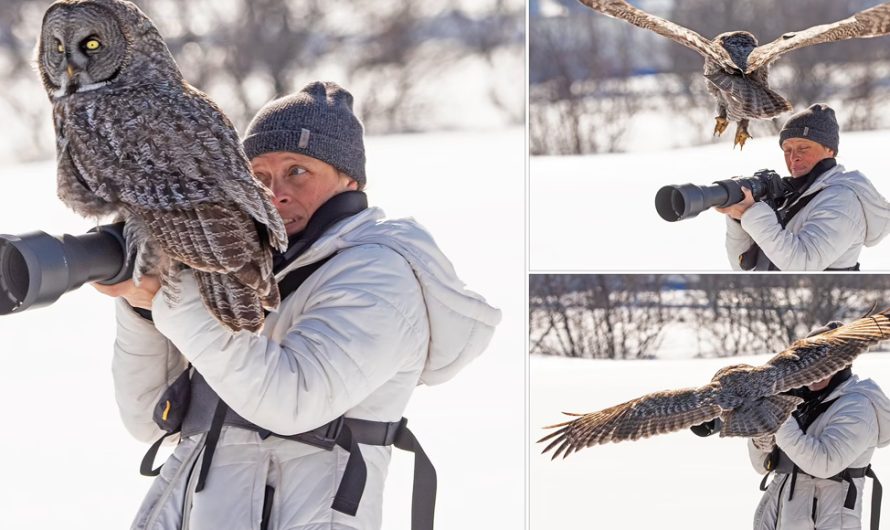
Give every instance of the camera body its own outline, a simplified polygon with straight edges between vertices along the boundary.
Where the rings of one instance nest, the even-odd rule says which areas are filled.
[[[673,222],[691,218],[712,207],[726,207],[744,200],[743,187],[748,188],[756,201],[768,202],[773,208],[793,191],[787,179],[782,177],[773,170],[763,169],[748,177],[738,177],[717,181],[710,185],[700,186],[694,184],[672,185],[662,187],[656,194],[655,204],[658,214],[666,221]]]
[[[40,231],[19,235],[0,234],[0,315],[15,313],[52,304],[64,293],[78,288],[87,282],[97,282],[111,285],[129,279],[132,275],[133,259],[127,259],[127,247],[123,231],[124,222],[99,226],[80,236],[65,235],[54,237]]]

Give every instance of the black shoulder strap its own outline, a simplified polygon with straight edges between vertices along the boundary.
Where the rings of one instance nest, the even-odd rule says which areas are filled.
[[[783,229],[785,229],[790,220],[820,193],[826,188],[822,188],[811,194],[803,196],[786,210],[783,211],[779,216],[779,221]]]
[[[799,425],[805,434],[815,420],[825,412],[835,402],[837,398],[822,402],[815,406],[812,411],[808,414],[804,423]]]
[[[284,300],[287,296],[291,294],[315,272],[336,255],[336,253],[326,257],[321,260],[296,269],[287,274],[278,284],[281,299]]]

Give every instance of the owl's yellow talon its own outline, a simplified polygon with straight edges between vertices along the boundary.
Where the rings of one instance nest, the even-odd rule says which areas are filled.
[[[745,143],[747,139],[752,138],[745,129],[739,128],[736,133],[734,141],[733,149],[737,145],[739,146],[740,150],[743,149]]]
[[[730,121],[726,118],[719,116],[715,118],[716,122],[714,130],[714,136],[720,136],[725,131]]]

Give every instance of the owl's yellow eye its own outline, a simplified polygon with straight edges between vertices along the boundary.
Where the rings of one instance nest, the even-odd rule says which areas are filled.
[[[64,51],[64,45],[60,42],[58,43],[57,44],[57,50],[59,53],[63,53]]]
[[[86,49],[91,51],[96,50],[101,46],[101,44],[98,40],[94,39],[89,39],[85,44]]]

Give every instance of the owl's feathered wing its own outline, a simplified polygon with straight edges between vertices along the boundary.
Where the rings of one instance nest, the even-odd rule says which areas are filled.
[[[555,450],[554,456],[566,456],[581,448],[604,443],[631,440],[688,428],[720,416],[725,422],[721,436],[754,436],[774,432],[802,400],[780,393],[820,381],[851,364],[856,357],[878,342],[890,339],[890,308],[824,333],[796,341],[788,348],[759,367],[734,366],[720,369],[708,386],[670,391],[656,392],[601,411],[587,414],[569,414],[577,419],[545,427],[558,429],[538,441],[553,440],[542,452]]]
[[[622,0],[578,0],[584,5],[603,14],[626,21],[641,28],[647,29],[694,50],[706,58],[711,60],[728,71],[739,71],[738,67],[723,47],[692,30],[639,9]]]
[[[193,268],[206,306],[220,321],[232,329],[258,330],[263,321],[263,307],[271,308],[278,304],[278,294],[272,271],[271,247],[285,249],[288,241],[281,219],[272,203],[270,192],[254,177],[239,142],[237,133],[225,115],[203,94],[184,83],[173,87],[144,86],[82,100],[70,98],[61,130],[65,151],[60,153],[60,178],[66,155],[80,182],[105,202],[122,205],[126,217],[144,225],[145,230],[167,257]]]
[[[558,429],[537,441],[553,440],[542,452],[554,451],[553,457],[566,456],[583,447],[611,442],[637,439],[680,430],[706,422],[719,416],[722,409],[714,402],[719,390],[714,384],[703,387],[655,392],[601,411],[587,414],[565,413],[577,419],[545,427]]]
[[[787,349],[771,358],[764,366],[775,381],[773,392],[778,393],[811,384],[824,379],[851,364],[858,355],[867,351],[869,347],[882,341],[890,339],[890,309],[862,318],[824,333],[796,341]]]
[[[793,50],[810,45],[857,38],[869,38],[881,36],[890,33],[890,3],[885,3],[862,11],[846,19],[834,23],[815,26],[802,31],[786,33],[777,39],[754,49],[747,58],[746,74],[772,62],[782,55]]]

